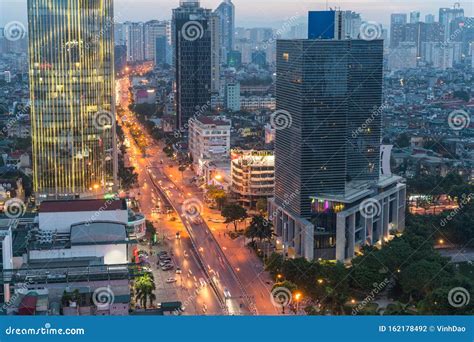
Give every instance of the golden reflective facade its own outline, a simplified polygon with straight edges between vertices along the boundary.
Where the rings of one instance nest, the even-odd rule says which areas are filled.
[[[117,160],[115,132],[114,83],[113,54],[114,50],[113,33],[113,0],[28,0],[29,39],[31,120],[33,153],[34,189],[39,200],[43,198],[80,197],[96,197],[113,190],[116,184]]]

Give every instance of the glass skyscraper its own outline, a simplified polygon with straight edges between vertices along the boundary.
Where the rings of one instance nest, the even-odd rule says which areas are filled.
[[[308,259],[320,258],[344,261],[352,258],[363,245],[380,243],[389,238],[391,230],[403,230],[405,186],[399,177],[392,175],[382,175],[380,170],[381,126],[383,111],[382,98],[383,40],[341,39],[277,40],[277,76],[276,87],[277,111],[272,114],[271,122],[276,131],[275,144],[275,197],[269,200],[269,216],[273,223],[277,239],[277,249],[281,249],[288,256],[303,256]]]
[[[211,45],[212,41],[212,36],[209,22],[211,14],[211,10],[200,7],[199,1],[195,0],[188,1],[182,0],[179,8],[173,9],[172,30],[172,34],[174,50],[174,58],[176,81],[177,129],[187,128],[189,119],[198,113],[206,112],[210,110],[211,91],[212,51]]]
[[[283,202],[286,194],[291,193],[293,189],[300,189],[299,201],[292,201],[291,207],[295,213],[309,218],[311,209],[310,196],[329,194],[342,197],[358,184],[377,180],[379,176],[379,159],[381,135],[381,115],[373,115],[382,104],[382,82],[383,40],[368,41],[347,39],[345,40],[278,40],[277,45],[277,79],[276,90],[278,110],[288,112],[292,119],[291,127],[276,130],[275,150],[276,160],[276,181],[275,196],[277,201]],[[364,127],[364,133],[353,136],[358,127]]]
[[[113,0],[28,0],[30,79],[31,116],[33,157],[33,181],[38,200],[50,198],[96,197],[112,190],[117,183],[117,159],[115,139],[114,84]]]
[[[219,16],[220,22],[220,43],[222,52],[221,53],[221,60],[222,64],[225,64],[227,60],[227,54],[234,49],[234,43],[235,21],[235,7],[231,0],[225,0],[216,8],[215,13]]]

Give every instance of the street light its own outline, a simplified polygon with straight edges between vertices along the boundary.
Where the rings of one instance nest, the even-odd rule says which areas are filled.
[[[295,293],[294,294],[294,298],[296,302],[296,314],[298,314],[299,308],[299,303],[302,298],[302,294],[301,292],[297,292]]]

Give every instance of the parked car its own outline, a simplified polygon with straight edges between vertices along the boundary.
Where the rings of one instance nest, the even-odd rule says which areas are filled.
[[[174,267],[172,264],[168,264],[163,266],[160,268],[164,271],[172,270]]]
[[[173,283],[177,281],[176,278],[173,278],[171,277],[167,279],[166,282],[167,283]]]

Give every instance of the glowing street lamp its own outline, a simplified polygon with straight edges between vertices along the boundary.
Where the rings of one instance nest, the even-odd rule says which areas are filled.
[[[301,300],[303,296],[301,292],[295,292],[294,294],[294,298],[296,302],[296,314],[298,314],[299,308],[299,303]]]

